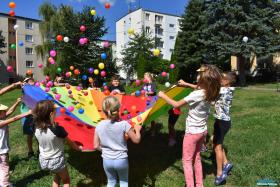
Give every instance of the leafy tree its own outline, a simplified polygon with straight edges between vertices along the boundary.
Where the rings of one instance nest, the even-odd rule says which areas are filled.
[[[1,49],[6,47],[5,39],[2,35],[2,31],[0,31],[0,54],[1,54],[5,53],[6,52],[1,50]]]

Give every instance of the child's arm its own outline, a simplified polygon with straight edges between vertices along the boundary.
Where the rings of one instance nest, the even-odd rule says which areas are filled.
[[[168,97],[164,92],[160,91],[158,95],[158,96],[167,102],[167,103],[175,108],[178,108],[186,104],[186,101],[183,99],[179,101],[176,101]]]
[[[142,127],[143,126],[138,125],[134,125],[134,128],[130,128],[130,129],[127,133],[128,137],[132,140],[132,142],[137,144],[140,143],[141,137],[140,131]]]
[[[194,89],[197,89],[197,85],[189,83],[186,82],[181,79],[181,80],[178,81],[178,85],[180,86],[187,87]]]
[[[7,92],[16,87],[23,84],[21,83],[23,82],[16,82],[18,83],[14,83],[8,86],[1,89],[0,91],[0,95],[1,95]]]
[[[18,115],[13,117],[9,119],[5,120],[1,122],[0,123],[0,128],[1,128],[7,125],[16,121],[29,115],[33,112],[30,110],[31,111]]]
[[[6,115],[7,117],[13,113],[16,109],[16,108],[21,101],[21,98],[18,98],[16,102],[12,105],[6,113]]]
[[[94,149],[101,151],[100,140],[98,135],[96,131],[95,130],[94,141]]]
[[[79,151],[83,150],[82,149],[82,146],[78,146],[75,142],[71,141],[67,136],[66,139],[66,140],[69,146],[70,145],[74,150]]]

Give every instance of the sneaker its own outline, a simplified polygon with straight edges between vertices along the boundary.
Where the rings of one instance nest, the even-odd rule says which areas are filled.
[[[223,167],[223,174],[224,174],[228,175],[232,169],[233,168],[233,164],[229,162]]]
[[[221,176],[215,178],[214,184],[217,186],[225,184],[226,182],[227,175],[223,173]]]
[[[176,140],[172,138],[170,139],[169,140],[168,146],[170,147],[172,147],[176,144]]]

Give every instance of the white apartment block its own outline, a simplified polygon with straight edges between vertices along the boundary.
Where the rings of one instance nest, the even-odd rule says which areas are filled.
[[[122,58],[121,51],[127,47],[130,40],[130,36],[127,31],[131,28],[134,29],[134,33],[140,33],[143,27],[145,32],[150,33],[151,38],[159,38],[161,42],[156,42],[156,48],[161,49],[161,55],[163,59],[170,60],[174,48],[177,35],[180,29],[180,25],[179,22],[181,18],[179,16],[167,14],[146,10],[141,8],[129,13],[121,18],[116,22],[116,48],[117,64],[119,67],[122,63]],[[120,71],[120,76],[126,78],[125,72]]]
[[[19,16],[11,17],[8,14],[0,13],[0,31],[2,31],[2,35],[5,38],[6,48],[0,49],[6,52],[0,55],[0,83],[6,83],[13,80],[17,76],[26,76],[27,69],[33,71],[33,77],[37,80],[43,80],[43,73],[42,69],[38,68],[38,64],[45,64],[40,57],[37,57],[35,49],[36,46],[42,44],[42,39],[39,30],[39,26],[40,20],[22,17]],[[13,67],[14,71],[13,73],[8,73],[6,69],[9,65]],[[12,44],[16,44],[16,49],[12,49],[11,46]],[[13,27],[18,24],[18,28],[16,31]],[[20,46],[21,42],[24,45]]]

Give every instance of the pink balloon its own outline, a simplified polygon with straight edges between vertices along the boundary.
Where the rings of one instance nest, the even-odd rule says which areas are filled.
[[[79,43],[81,44],[79,45],[84,45],[85,44],[84,39],[85,38],[80,38]]]
[[[103,45],[104,48],[108,48],[110,45],[111,44],[107,41],[105,41],[104,40]]]
[[[140,85],[141,83],[141,81],[137,79],[136,82],[135,80],[136,85]]]
[[[47,87],[52,87],[53,86],[53,82],[51,81],[50,80],[47,84]]]
[[[38,67],[41,68],[43,67],[43,64],[38,64]]]
[[[167,75],[167,73],[166,72],[162,72],[161,76],[162,75],[164,77],[168,76]]]
[[[87,29],[86,28],[83,24],[81,27],[80,25],[80,31],[83,32]]]
[[[82,87],[78,86],[75,88],[79,91],[81,91],[81,88]]]
[[[174,64],[170,64],[170,68],[173,69],[175,68],[175,65]]]
[[[88,42],[88,38],[83,38],[84,40],[84,44],[87,44]]]
[[[50,65],[51,63],[52,65],[56,63],[54,59],[51,59],[50,61]]]
[[[141,90],[141,94],[144,95],[145,94],[145,90]]]
[[[44,78],[48,81],[50,81],[50,78],[51,77],[47,76]]]
[[[46,82],[47,81],[43,80],[42,79],[41,84],[45,84]]]
[[[57,56],[56,55],[56,51],[55,50],[51,50],[50,52],[50,56],[53,57]]]
[[[106,75],[106,72],[105,71],[101,71],[100,75],[103,77],[107,76]]]
[[[60,100],[61,96],[60,94],[56,94],[55,96],[56,100]]]
[[[9,72],[13,72],[13,67],[11,66],[7,66],[7,71]]]
[[[48,88],[47,86],[45,89],[45,92],[49,92],[50,90],[49,86]]]
[[[71,73],[69,72],[68,72],[64,75],[67,77],[71,77]]]
[[[142,121],[142,117],[140,116],[138,116],[137,119],[138,122],[141,122]]]
[[[36,81],[35,86],[40,87],[40,83],[38,81],[37,83]]]
[[[73,106],[69,106],[68,109],[71,113],[72,112],[74,111],[74,107]]]

